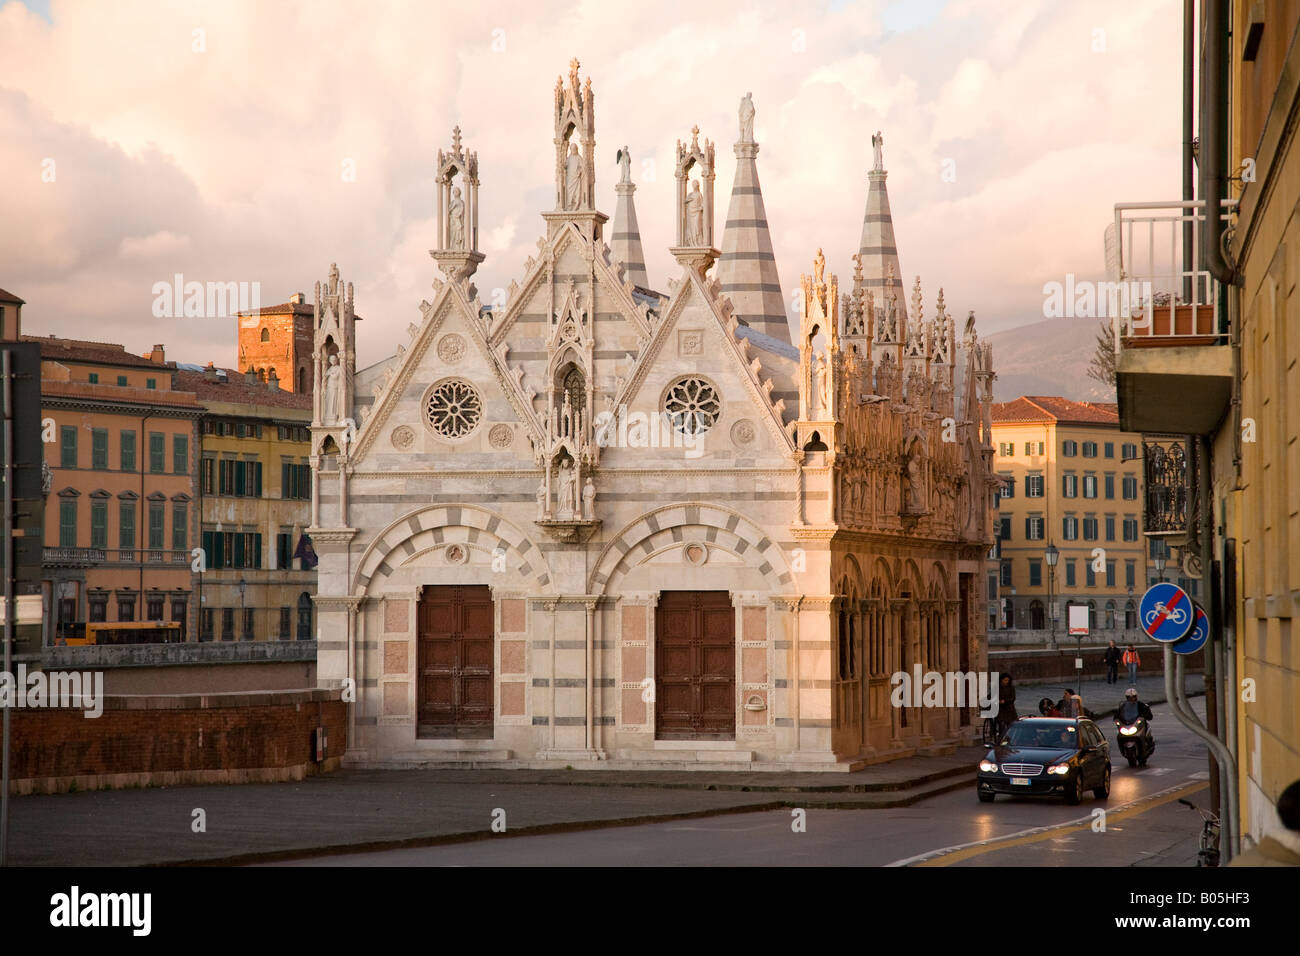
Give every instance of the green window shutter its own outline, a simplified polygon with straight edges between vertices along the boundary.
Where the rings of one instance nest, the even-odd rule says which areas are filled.
[[[253,566],[258,569],[262,568],[263,536],[260,532],[254,535],[254,545],[255,549],[254,562]]]
[[[62,426],[60,431],[61,443],[60,466],[64,468],[77,468],[77,430],[75,426]]]
[[[102,501],[91,502],[91,547],[102,549],[107,548],[107,503]]]
[[[290,486],[291,465],[287,463],[282,463],[281,490],[281,499],[287,499],[292,497]]]
[[[164,545],[165,517],[164,506],[159,502],[150,502],[148,512],[148,547],[152,550],[161,550]]]
[[[209,569],[215,567],[213,554],[214,544],[214,533],[210,531],[202,531],[202,547],[205,567]]]
[[[225,558],[226,553],[225,544],[226,533],[218,532],[213,533],[213,544],[211,552],[209,554],[209,568],[217,569],[226,567]]]
[[[59,547],[70,548],[76,547],[76,500],[60,500],[59,517]]]
[[[122,502],[120,506],[119,521],[119,545],[121,549],[129,550],[135,548],[135,504],[131,502]]]
[[[252,463],[254,471],[254,489],[253,494],[257,497],[261,497],[263,492],[262,487],[262,463],[259,461]]]
[[[234,537],[233,567],[241,568],[244,567],[245,551],[245,534],[236,533]]]
[[[125,472],[134,472],[136,467],[136,433],[132,430],[123,430],[120,434],[120,469]]]
[[[188,514],[187,505],[182,502],[173,504],[173,522],[172,549],[176,551],[187,551]]]
[[[173,437],[173,471],[177,474],[185,474],[189,472],[188,455],[188,436],[178,434]]]
[[[108,429],[97,429],[92,429],[92,468],[99,470],[108,470]]]
[[[246,462],[240,461],[233,462],[234,470],[234,489],[233,493],[237,496],[242,496],[246,494],[245,467]]]
[[[161,433],[150,433],[149,438],[150,469],[151,473],[161,473],[165,471],[165,435]]]

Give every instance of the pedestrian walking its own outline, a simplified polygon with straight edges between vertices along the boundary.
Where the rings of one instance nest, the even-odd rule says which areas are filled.
[[[1133,644],[1129,643],[1122,657],[1122,662],[1128,667],[1128,684],[1135,684],[1137,680],[1138,669],[1140,665],[1140,657]]]
[[[1067,688],[1062,698],[1057,705],[1057,709],[1062,717],[1073,718],[1084,716],[1083,699],[1073,689]]]
[[[1118,667],[1122,660],[1122,652],[1117,648],[1115,640],[1110,640],[1109,645],[1104,654],[1104,661],[1107,671],[1107,684],[1114,684],[1118,682]]]
[[[1013,680],[1010,674],[1004,673],[1000,676],[999,687],[999,708],[997,718],[999,726],[998,734],[999,738],[1013,722],[1019,718],[1015,705],[1016,694]]]

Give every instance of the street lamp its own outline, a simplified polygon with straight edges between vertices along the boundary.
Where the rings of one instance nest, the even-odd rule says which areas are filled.
[[[1050,645],[1055,648],[1055,619],[1053,598],[1054,592],[1054,574],[1056,565],[1059,558],[1059,550],[1050,541],[1045,553],[1045,557],[1049,572],[1048,613],[1050,620]]]
[[[245,598],[247,583],[245,579],[241,577],[238,583],[238,587],[241,600],[241,610],[240,629],[246,633]]]
[[[1152,561],[1154,567],[1158,575],[1158,581],[1164,582],[1164,573],[1166,565],[1166,561],[1163,542],[1159,542],[1159,546],[1156,550],[1156,554]]]

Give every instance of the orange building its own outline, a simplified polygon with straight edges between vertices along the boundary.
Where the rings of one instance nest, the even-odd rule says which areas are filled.
[[[23,337],[40,345],[42,424],[48,480],[42,585],[46,610],[44,636],[46,645],[69,634],[74,623],[90,621],[180,620],[189,636],[196,627],[192,601],[191,549],[197,546],[198,526],[195,491],[197,423],[203,410],[194,393],[173,390],[175,364],[167,362],[161,344],[143,357],[129,353],[120,345],[46,337]]]

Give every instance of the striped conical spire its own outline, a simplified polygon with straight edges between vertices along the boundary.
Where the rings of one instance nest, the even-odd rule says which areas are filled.
[[[869,289],[875,293],[878,302],[882,301],[882,294],[886,285],[886,277],[892,265],[893,275],[901,281],[903,274],[900,268],[886,185],[887,173],[883,167],[882,149],[883,137],[878,131],[872,138],[874,149],[874,167],[869,173],[869,188],[859,250],[862,266],[862,288]],[[906,307],[900,299],[899,306],[900,317],[906,316]]]
[[[611,238],[611,254],[614,259],[623,265],[625,278],[641,288],[649,289],[648,280],[633,197],[636,188],[630,178],[630,155],[625,145],[616,155],[621,169],[621,180],[615,187],[617,202]]]
[[[753,106],[747,95],[741,105],[741,138],[733,148],[738,161],[716,275],[723,292],[733,304],[737,317],[747,325],[782,342],[791,343],[784,298],[777,270],[756,164],[759,147],[752,137]]]

